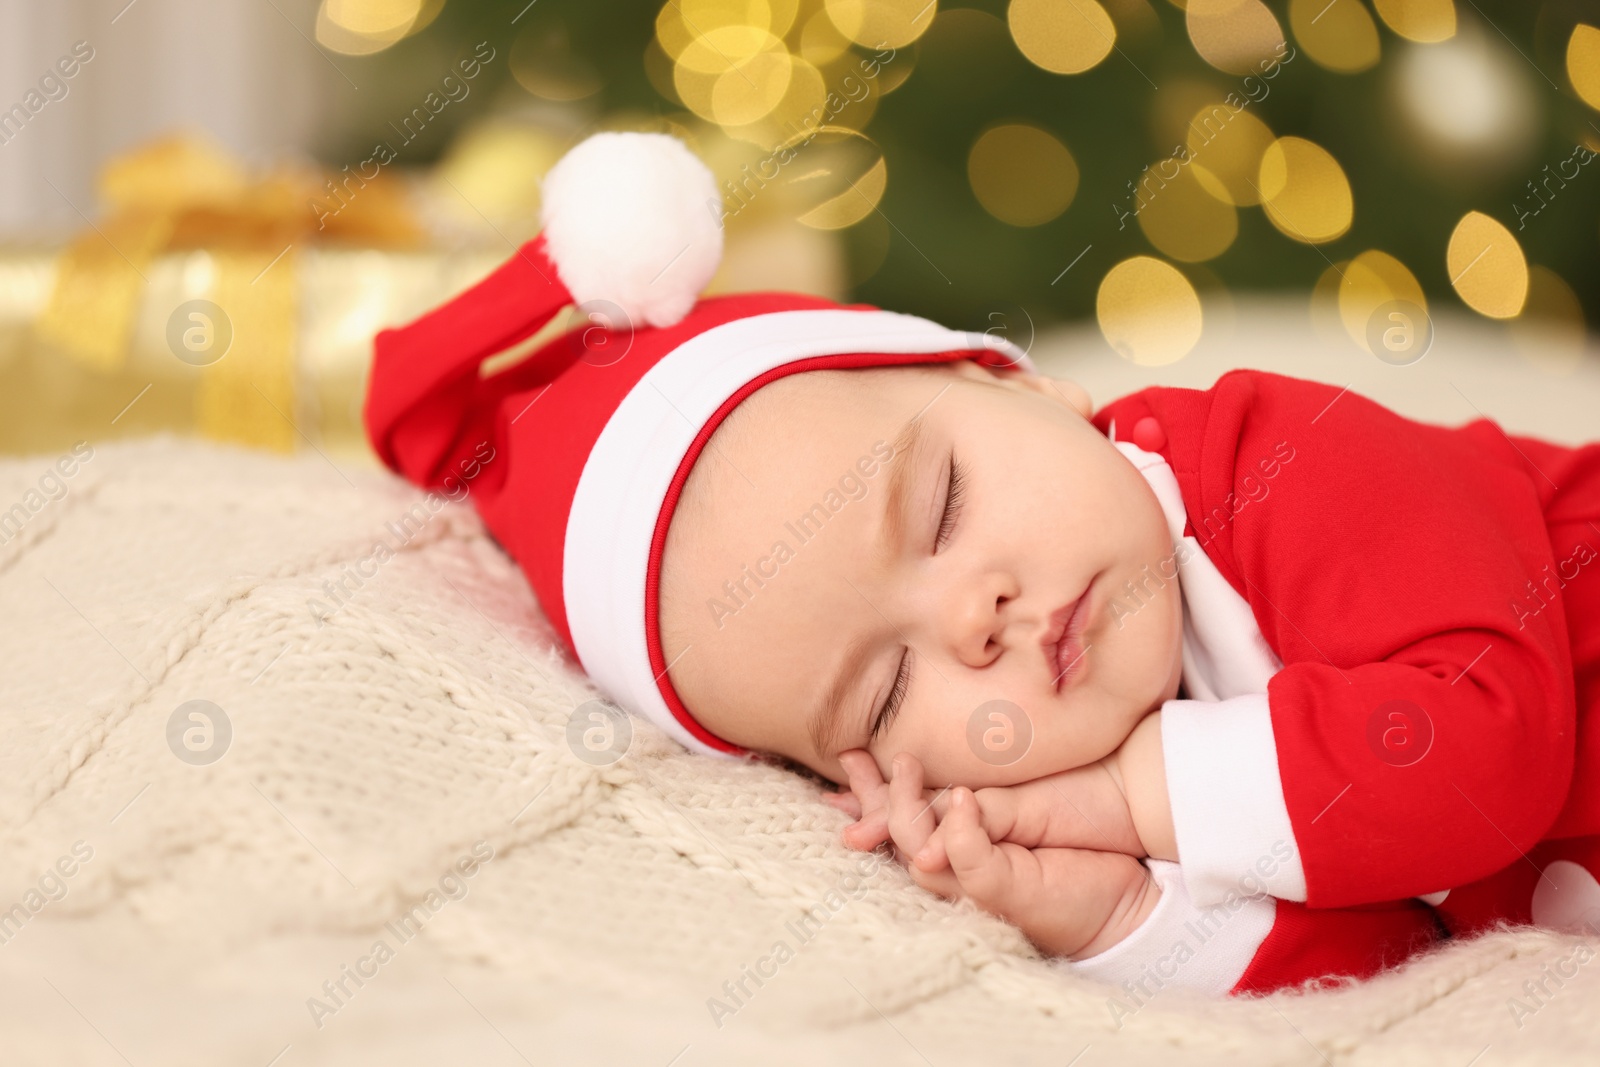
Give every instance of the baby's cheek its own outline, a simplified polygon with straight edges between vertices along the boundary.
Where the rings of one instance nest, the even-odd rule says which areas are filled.
[[[973,740],[963,719],[959,724],[949,727],[938,736],[904,750],[915,754],[924,767],[924,787],[938,791],[958,784],[973,789],[989,786],[1013,784],[1039,775],[1026,769],[1030,761],[1022,760],[1012,762],[996,761],[994,753],[984,748],[983,739]]]
[[[963,782],[964,768],[968,760],[963,759],[965,744],[955,729],[946,725],[943,717],[924,715],[919,717],[919,727],[914,732],[908,729],[893,737],[880,749],[886,764],[898,753],[905,752],[916,758],[923,768],[924,787],[936,790]]]

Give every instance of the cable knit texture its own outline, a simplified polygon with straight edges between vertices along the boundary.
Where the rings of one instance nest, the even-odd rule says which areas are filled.
[[[0,549],[4,698],[0,769],[0,911],[21,904],[21,922],[0,927],[0,1060],[34,1063],[278,1063],[599,1062],[747,1062],[757,1047],[780,1044],[775,1062],[980,1062],[1065,1063],[1089,1045],[1098,1062],[1232,1062],[1245,1044],[1257,1063],[1404,1062],[1416,1054],[1463,1064],[1493,1043],[1497,1062],[1530,1061],[1593,1038],[1597,982],[1586,962],[1519,1028],[1507,1000],[1573,953],[1573,939],[1524,928],[1445,948],[1365,986],[1220,1005],[1172,987],[1142,1001],[1050,968],[1011,925],[922,891],[889,862],[854,881],[865,858],[838,843],[847,818],[819,801],[817,784],[776,767],[693,756],[640,720],[627,756],[607,767],[580,761],[566,743],[568,718],[596,693],[560,655],[522,577],[464,503],[429,509],[427,496],[389,475],[307,454],[287,459],[165,437],[97,445],[58,498],[35,510]],[[199,698],[221,707],[234,733],[223,757],[206,766],[177,758],[167,736],[175,708]],[[56,455],[0,461],[0,509],[27,498]],[[90,849],[57,898],[31,893],[78,841]],[[391,924],[433,891],[439,904],[404,942]],[[480,841],[494,852],[469,878],[449,875]],[[323,989],[345,969],[371,973],[335,999]],[[723,984],[765,971],[737,1000]],[[382,939],[395,958],[357,966]],[[808,909],[821,916],[804,940],[795,931]]]

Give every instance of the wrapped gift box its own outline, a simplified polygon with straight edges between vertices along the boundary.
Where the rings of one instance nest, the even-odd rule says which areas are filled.
[[[253,176],[204,140],[180,134],[114,159],[99,178],[104,214],[63,247],[0,247],[0,452],[60,451],[75,443],[169,430],[283,452],[309,447],[355,462],[373,462],[359,418],[374,332],[413,318],[486,275],[530,235],[536,223],[538,159],[559,154],[561,140],[514,130],[462,138],[466,145],[432,170],[355,185],[348,176],[288,170]],[[775,194],[729,229],[723,265],[710,290],[784,288],[840,297],[845,269],[837,235],[798,224]],[[483,368],[492,372],[556,330],[577,325],[568,317]],[[341,210],[317,212],[339,197]]]

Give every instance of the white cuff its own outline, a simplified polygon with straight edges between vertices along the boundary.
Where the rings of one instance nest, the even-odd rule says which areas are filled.
[[[1196,908],[1184,889],[1184,876],[1179,864],[1152,859],[1144,861],[1161,890],[1161,898],[1148,918],[1124,940],[1094,956],[1076,962],[1063,957],[1050,960],[1051,966],[1097,981],[1120,986],[1137,1007],[1162,988],[1173,986],[1197,989],[1215,996],[1225,996],[1236,986],[1274,925],[1277,903],[1269,896],[1236,897],[1209,908]]]
[[[1259,692],[1219,701],[1171,700],[1163,704],[1161,729],[1165,768],[1177,849],[1189,895],[1198,907],[1215,905],[1230,897],[1264,893],[1280,899],[1304,902],[1307,894],[1304,871],[1284,798],[1267,695]]]

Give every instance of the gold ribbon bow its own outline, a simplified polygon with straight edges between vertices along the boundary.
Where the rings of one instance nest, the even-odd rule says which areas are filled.
[[[176,307],[156,309],[169,319],[167,334],[176,358],[196,366],[195,425],[202,435],[287,452],[295,447],[296,260],[301,249],[329,240],[372,246],[404,247],[417,243],[420,232],[399,190],[382,176],[356,185],[349,177],[336,200],[331,180],[310,169],[284,167],[254,178],[233,157],[203,137],[185,133],[164,137],[111,160],[99,175],[98,194],[107,210],[103,220],[80,233],[60,256],[54,290],[35,327],[39,336],[90,369],[112,374],[125,366],[150,266],[161,254],[204,250],[212,269],[195,273]],[[344,204],[336,214],[327,212],[326,203]],[[197,310],[188,302],[210,301]]]

